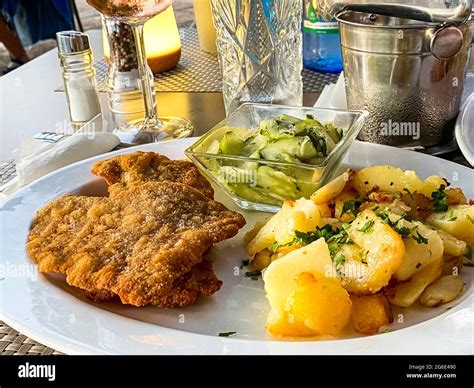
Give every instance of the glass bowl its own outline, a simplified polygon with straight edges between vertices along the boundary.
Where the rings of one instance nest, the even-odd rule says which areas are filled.
[[[209,178],[232,198],[239,207],[250,210],[277,212],[285,199],[297,199],[301,197],[308,197],[317,189],[325,184],[331,172],[357,136],[369,113],[362,111],[348,111],[332,109],[246,103],[242,105],[225,119],[216,125],[185,151],[188,158]],[[331,153],[321,163],[315,164],[299,163],[260,159],[243,156],[223,155],[213,145],[220,141],[224,135],[230,131],[241,137],[258,130],[260,121],[274,118],[282,114],[286,114],[303,119],[309,114],[324,124],[331,122],[335,127],[343,130],[343,136]],[[268,175],[263,172],[271,174],[269,183]]]

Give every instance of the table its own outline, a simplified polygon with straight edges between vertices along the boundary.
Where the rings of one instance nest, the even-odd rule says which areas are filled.
[[[18,147],[22,136],[31,136],[38,132],[46,130],[54,130],[59,131],[67,125],[67,107],[64,94],[53,91],[62,83],[61,72],[58,62],[56,48],[1,78],[0,79],[0,161],[11,159],[13,150]],[[224,118],[225,114],[222,93],[159,92],[157,96],[159,115],[173,115],[187,118],[194,124],[196,136],[200,135]],[[5,355],[12,354],[60,354],[54,350],[37,343],[4,324],[0,320],[0,352]],[[100,30],[88,32],[96,59],[103,57]],[[318,97],[319,92],[304,93],[304,106],[313,106]],[[452,160],[466,164],[459,152],[444,156]],[[104,108],[104,117],[111,127],[112,121],[109,111]],[[100,96],[102,105],[107,107],[106,94],[101,92]]]

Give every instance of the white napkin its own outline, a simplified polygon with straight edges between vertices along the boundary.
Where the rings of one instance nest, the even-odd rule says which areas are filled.
[[[321,94],[313,107],[323,108],[340,109],[347,110],[347,104],[345,87],[344,80],[344,74],[342,71],[337,82],[325,86]]]
[[[91,132],[84,130],[80,130],[71,135],[67,135],[44,132],[36,135],[32,138],[22,138],[20,147],[13,152],[16,162],[17,176],[6,189],[2,192],[2,196],[6,197],[21,187],[53,171],[78,161],[104,153],[108,152],[115,148],[120,142],[119,138],[114,134],[106,132]]]

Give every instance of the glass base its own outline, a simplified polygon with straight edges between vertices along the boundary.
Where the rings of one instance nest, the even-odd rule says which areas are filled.
[[[118,136],[122,144],[137,145],[163,141],[179,138],[185,138],[191,136],[193,132],[193,125],[189,120],[182,118],[171,116],[160,116],[158,120],[144,119],[135,120],[125,124],[121,125],[114,130],[114,134]]]

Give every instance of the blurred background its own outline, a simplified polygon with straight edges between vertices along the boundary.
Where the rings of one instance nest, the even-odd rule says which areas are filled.
[[[99,29],[101,26],[99,13],[88,5],[85,0],[0,0],[0,37],[2,41],[0,45],[0,76],[9,71],[55,47],[54,35],[56,31],[71,29],[78,29],[80,23],[85,31],[92,29]],[[193,0],[175,0],[174,6],[178,27],[187,27],[194,23]],[[12,45],[16,58],[12,58],[5,45]],[[15,15],[14,20],[11,15]],[[15,32],[16,25],[17,35]]]

